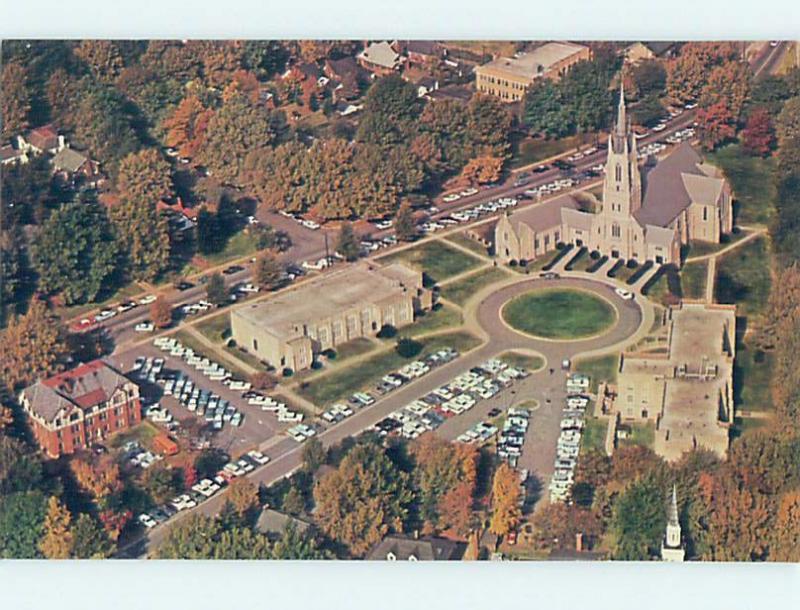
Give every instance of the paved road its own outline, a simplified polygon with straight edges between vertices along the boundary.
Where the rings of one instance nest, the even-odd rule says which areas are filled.
[[[495,405],[506,407],[518,400],[536,398],[541,406],[534,412],[520,467],[530,469],[544,484],[551,474],[559,431],[560,412],[564,396],[564,372],[549,373],[550,368],[558,369],[561,359],[616,345],[634,335],[642,323],[642,312],[636,302],[621,300],[607,283],[584,279],[568,278],[549,280],[521,276],[512,283],[490,294],[477,304],[477,319],[488,338],[484,344],[459,358],[406,385],[340,423],[321,432],[318,436],[325,446],[334,445],[369,428],[392,412],[421,397],[489,358],[511,349],[539,352],[546,360],[546,366],[492,401],[483,401],[466,417],[462,415],[451,419],[441,431],[444,438],[453,438],[471,426]],[[536,287],[552,287],[556,286],[574,287],[591,291],[609,300],[618,312],[617,322],[611,330],[601,336],[587,339],[559,342],[534,338],[520,333],[505,325],[499,314],[503,304],[516,295]],[[272,461],[250,475],[251,481],[268,485],[290,474],[300,466],[302,446],[290,439],[276,437],[265,451]],[[191,512],[185,512],[178,515],[165,525],[148,532],[148,538],[124,550],[123,555],[138,556],[158,545],[169,527]],[[204,503],[195,510],[210,515],[219,511],[224,501],[224,495],[219,495]]]

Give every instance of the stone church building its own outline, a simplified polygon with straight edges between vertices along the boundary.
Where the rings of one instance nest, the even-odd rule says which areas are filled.
[[[610,257],[680,265],[680,246],[694,240],[718,243],[722,235],[733,229],[732,200],[730,187],[717,168],[706,163],[687,142],[682,143],[644,175],[639,167],[637,145],[627,116],[624,94],[621,90],[616,123],[609,137],[602,206],[598,213],[583,211],[573,196],[565,195],[501,217],[495,229],[495,253],[503,262],[531,260],[555,248],[558,242],[570,243],[598,251]]]

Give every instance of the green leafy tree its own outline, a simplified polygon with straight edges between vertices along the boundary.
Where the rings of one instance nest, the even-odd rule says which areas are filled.
[[[379,79],[372,86],[366,96],[356,137],[359,141],[388,146],[402,142],[410,131],[421,109],[421,104],[414,86],[397,75],[390,75]]]
[[[71,532],[72,543],[71,556],[78,559],[103,559],[111,557],[115,549],[115,545],[111,542],[102,526],[89,514],[80,513],[72,525]]]
[[[155,552],[156,557],[162,559],[267,559],[271,558],[269,542],[265,536],[255,533],[249,528],[237,526],[225,529],[219,520],[200,514],[192,514],[182,521],[170,527],[164,539]]]
[[[304,443],[302,449],[302,459],[304,469],[312,474],[317,471],[320,467],[326,463],[327,459],[327,451],[318,438],[314,437]]]
[[[632,107],[632,114],[637,124],[647,127],[653,126],[666,117],[666,111],[657,95],[649,95]]]
[[[4,324],[6,319],[20,295],[24,281],[23,272],[25,268],[26,258],[24,239],[22,232],[18,227],[12,227],[8,230],[0,230],[0,324]]]
[[[665,92],[667,76],[667,73],[661,62],[654,60],[645,60],[633,67],[632,74],[636,87],[640,95],[645,97],[654,95],[659,96]]]
[[[47,512],[47,500],[39,490],[0,495],[0,557],[8,559],[16,559],[37,558],[42,556],[38,544],[43,532],[45,519]]]
[[[341,227],[338,237],[336,249],[338,253],[350,262],[356,260],[359,256],[360,249],[358,239],[353,229],[352,223],[344,222]]]
[[[254,268],[254,276],[255,280],[259,286],[265,289],[270,290],[279,286],[282,280],[283,268],[274,255],[269,252],[264,252],[257,258]]]
[[[43,480],[43,472],[41,460],[22,442],[4,434],[0,434],[0,495],[4,495],[17,492],[31,491],[39,487]]]
[[[652,478],[642,478],[631,485],[615,500],[610,528],[615,538],[613,554],[615,559],[628,560],[647,560],[659,554],[661,539],[665,530],[667,517],[665,492]]]
[[[213,304],[219,306],[226,304],[228,301],[228,292],[222,275],[218,272],[211,275],[206,286],[207,300]]]
[[[282,507],[285,512],[291,515],[298,515],[304,512],[306,503],[305,498],[301,490],[299,490],[296,485],[292,485],[284,497]]]
[[[3,93],[0,97],[1,102],[0,111],[2,118],[2,139],[7,140],[21,134],[28,126],[28,117],[30,110],[30,93],[27,82],[28,77],[26,68],[20,62],[8,62],[3,67],[1,84]]]
[[[141,205],[154,204],[160,200],[170,198],[174,191],[171,175],[172,171],[169,164],[156,148],[147,148],[127,156],[121,161],[117,183],[117,188],[124,199],[137,202]]]
[[[93,301],[100,293],[109,289],[117,266],[119,251],[111,225],[103,207],[95,203],[74,202],[65,205],[51,215],[45,223],[33,247],[33,264],[39,274],[39,289],[48,293],[60,293],[68,305]]]
[[[79,95],[74,112],[75,122],[73,137],[75,144],[88,150],[92,157],[102,162],[114,175],[121,160],[139,148],[140,143],[132,124],[132,118],[129,114],[126,101],[120,92],[109,86],[89,86]]]
[[[146,473],[143,483],[143,487],[151,497],[154,503],[161,504],[167,501],[176,495],[180,490],[179,482],[175,471],[171,468],[158,465],[149,468]]]
[[[307,532],[303,533],[299,532],[294,523],[289,523],[283,533],[281,538],[276,542],[272,550],[272,558],[279,560],[311,560],[330,559],[329,554],[320,549],[313,535]]]

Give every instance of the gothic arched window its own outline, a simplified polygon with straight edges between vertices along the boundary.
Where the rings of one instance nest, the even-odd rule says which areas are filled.
[[[618,224],[614,223],[611,228],[612,237],[617,238],[619,238],[621,233],[620,232],[620,227]]]
[[[618,162],[615,169],[615,178],[618,183],[622,180],[622,170],[621,166]]]

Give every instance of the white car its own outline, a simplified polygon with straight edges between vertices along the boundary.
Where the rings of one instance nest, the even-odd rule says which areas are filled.
[[[154,330],[154,326],[152,322],[146,321],[147,322],[137,323],[134,329],[137,332],[151,332]]]
[[[99,312],[95,317],[95,322],[101,322],[113,317],[118,313],[114,310],[105,309]]]
[[[259,292],[260,288],[251,283],[247,283],[238,287],[237,290],[241,292],[254,293]]]
[[[260,465],[263,465],[269,462],[270,458],[262,453],[258,451],[252,450],[245,455],[250,458]]]
[[[443,201],[447,203],[458,201],[461,197],[460,195],[456,193],[452,193],[443,197]]]
[[[392,220],[385,220],[381,221],[378,221],[374,223],[377,229],[384,230],[391,228],[393,224]]]
[[[149,515],[145,513],[138,516],[138,521],[148,529],[154,528],[157,524],[155,520]]]
[[[634,294],[626,289],[620,288],[616,288],[615,293],[621,298],[625,300],[630,300],[634,299]]]
[[[466,189],[460,193],[461,198],[462,197],[466,197],[474,195],[478,193],[478,189],[470,187],[471,188]]]
[[[154,295],[147,295],[139,299],[138,303],[141,305],[147,305],[154,302],[156,300],[156,296]]]

